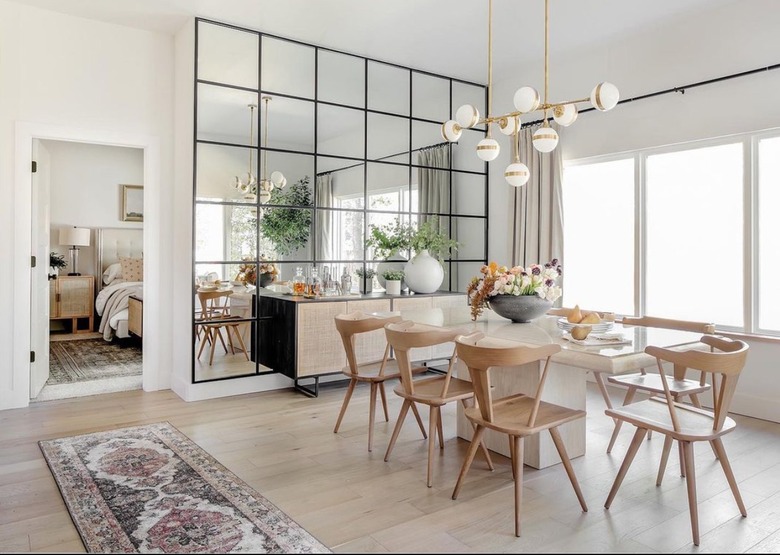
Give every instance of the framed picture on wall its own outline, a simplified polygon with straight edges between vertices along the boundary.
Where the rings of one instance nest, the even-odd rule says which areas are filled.
[[[139,222],[143,222],[143,186],[137,185],[122,185],[122,221]]]

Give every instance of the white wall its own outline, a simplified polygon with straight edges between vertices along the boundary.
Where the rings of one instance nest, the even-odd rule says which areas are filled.
[[[774,64],[780,62],[780,41],[776,38],[780,23],[780,4],[771,0],[754,0],[750,2],[735,2],[623,38],[619,43],[599,46],[564,59],[550,59],[550,99],[556,101],[586,97],[597,82],[607,80],[619,86],[622,99]],[[645,100],[624,104],[607,113],[591,112],[584,114],[570,127],[563,131],[561,142],[565,159],[589,157],[776,127],[780,126],[780,104],[777,100],[780,89],[780,69],[751,76]],[[780,344],[750,341],[751,351],[734,402],[734,411],[780,422],[780,383],[772,378],[780,352]],[[509,243],[502,234],[511,217],[511,188],[506,185],[502,173],[509,160],[509,143],[499,138],[503,151],[498,161],[491,163],[491,259],[509,259]],[[533,66],[517,67],[510,78],[504,78],[497,83],[494,100],[497,110],[510,111],[513,91],[524,84],[543,90],[543,62],[540,58]]]
[[[144,172],[143,149],[60,141],[41,141],[49,153],[51,218],[50,246],[52,251],[62,254],[69,260],[68,246],[59,245],[59,230],[63,227],[84,227],[94,229],[104,227],[142,229],[142,222],[122,222],[122,184],[143,185]],[[79,273],[96,275],[96,236],[93,230],[90,247],[81,247],[79,254]]]

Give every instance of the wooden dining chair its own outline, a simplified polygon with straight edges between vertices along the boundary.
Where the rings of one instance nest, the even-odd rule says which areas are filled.
[[[460,401],[467,409],[474,397],[474,390],[470,382],[452,376],[453,371],[457,358],[454,352],[449,362],[446,373],[440,376],[413,381],[412,376],[412,365],[409,354],[411,349],[434,346],[451,342],[464,331],[462,330],[422,324],[409,321],[396,322],[385,325],[385,333],[388,341],[394,350],[401,376],[400,384],[393,391],[404,399],[384,460],[388,461],[410,407],[414,407],[416,403],[429,405],[429,414],[427,486],[432,488],[433,455],[435,444],[435,437],[438,432],[440,450],[444,449],[443,426],[441,416],[441,407],[449,403]],[[489,468],[493,471],[493,464],[487,448],[483,441],[477,438],[477,445],[481,446]]]
[[[543,392],[549,369],[550,357],[562,349],[557,343],[538,346],[527,346],[516,342],[486,337],[481,332],[472,335],[459,337],[456,341],[457,355],[468,367],[476,398],[476,406],[466,409],[465,414],[475,427],[475,434],[462,466],[452,497],[456,499],[473,460],[477,445],[481,444],[486,428],[508,435],[511,455],[514,484],[515,516],[515,535],[520,537],[523,475],[524,438],[548,430],[560,456],[564,467],[583,511],[588,509],[558,429],[561,425],[585,417],[585,411],[572,409],[542,401]],[[517,393],[495,400],[492,395],[490,369],[497,367],[516,367],[544,360],[544,368],[535,395]]]
[[[384,354],[380,360],[359,361],[358,337],[368,338],[369,334],[377,330],[382,330],[386,323],[398,322],[403,319],[399,315],[384,317],[369,315],[359,311],[337,315],[335,319],[335,326],[342,340],[348,364],[341,370],[350,380],[334,429],[334,433],[338,432],[355,387],[360,382],[370,383],[370,401],[368,451],[372,451],[377,392],[379,392],[384,412],[385,420],[389,422],[386,394],[384,381],[399,378],[399,368],[396,360],[390,358],[390,347],[385,338],[381,337],[385,343]],[[428,437],[417,408],[413,405],[412,408],[424,437]],[[427,368],[423,366],[415,366],[410,370],[414,374],[425,372]],[[378,331],[379,335],[384,336],[383,331]]]
[[[746,517],[747,513],[726,453],[721,438],[735,429],[736,424],[728,414],[739,376],[746,362],[748,346],[745,342],[704,335],[700,340],[714,349],[710,352],[696,350],[678,351],[652,346],[646,347],[645,352],[655,357],[664,397],[655,397],[606,411],[607,415],[636,426],[635,434],[606,501],[605,508],[609,509],[645,435],[651,430],[678,441],[682,446],[693,540],[694,545],[699,545],[698,511],[693,444],[699,441],[708,441],[716,453],[742,516]],[[694,369],[712,375],[720,375],[719,386],[713,387],[714,411],[709,411],[702,408],[676,402],[663,369],[663,362],[674,364],[674,378],[681,378],[687,369]]]
[[[237,340],[248,362],[249,355],[243,340],[239,327],[246,323],[236,316],[231,316],[227,300],[233,291],[201,291],[197,292],[201,307],[200,319],[197,324],[204,333],[197,356],[199,360],[206,343],[210,344],[209,364],[212,366],[217,338],[220,341],[227,355],[228,349],[220,330],[226,329],[228,343],[232,354],[235,354],[235,347],[233,341],[233,335]]]
[[[644,391],[652,396],[664,394],[665,389],[658,374],[648,373],[644,368],[637,373],[607,376],[608,382],[615,385],[624,386],[627,390],[622,405],[627,405],[633,402],[637,391]],[[660,328],[711,334],[715,332],[715,324],[711,323],[670,319],[647,316],[639,317],[627,317],[623,318],[622,322],[624,326],[639,326]],[[668,377],[667,385],[675,402],[687,396],[693,405],[700,408],[701,404],[697,395],[711,389],[706,380],[706,373],[701,372],[698,380],[683,377]],[[657,480],[658,485],[661,485],[672,441],[667,437],[663,452]],[[611,453],[622,426],[622,421],[615,419],[615,425],[607,449],[607,453]],[[679,446],[680,458],[681,476],[685,476],[685,468],[682,462],[682,446]],[[610,403],[608,409],[613,408]]]

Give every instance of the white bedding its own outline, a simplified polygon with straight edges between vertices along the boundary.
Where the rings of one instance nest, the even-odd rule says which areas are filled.
[[[142,294],[143,288],[143,282],[114,281],[110,285],[103,288],[98,294],[96,298],[95,305],[96,310],[101,319],[99,331],[103,333],[104,340],[110,341],[117,331],[122,327],[127,327],[122,325],[128,318],[128,297],[133,294]]]

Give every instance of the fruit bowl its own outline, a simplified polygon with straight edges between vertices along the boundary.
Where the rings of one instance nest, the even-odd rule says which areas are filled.
[[[590,326],[592,332],[599,333],[605,332],[612,328],[613,322],[607,321],[601,321],[598,323],[589,324],[583,323],[569,323],[566,317],[560,317],[557,322],[558,327],[563,330],[569,332],[576,326]]]

